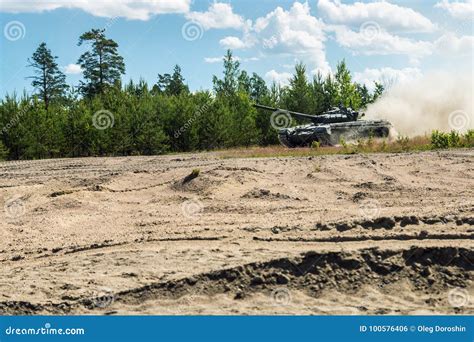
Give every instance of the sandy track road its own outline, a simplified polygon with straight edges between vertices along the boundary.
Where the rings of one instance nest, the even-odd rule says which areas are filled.
[[[9,162],[0,163],[0,196],[3,206],[0,212],[0,312],[7,314],[348,314],[399,314],[474,313],[474,251],[474,149],[398,154],[342,155],[299,158],[276,158],[223,159],[220,152],[148,157],[89,158]],[[181,182],[194,169],[200,169],[200,176],[187,183]]]

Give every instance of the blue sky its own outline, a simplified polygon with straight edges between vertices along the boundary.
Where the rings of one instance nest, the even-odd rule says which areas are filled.
[[[151,84],[155,83],[158,73],[171,72],[175,63],[180,65],[187,82],[192,90],[211,88],[212,75],[220,75],[222,68],[221,57],[230,47],[248,72],[257,72],[269,82],[274,81],[285,84],[296,61],[303,61],[307,66],[309,76],[318,71],[328,73],[333,71],[338,61],[345,58],[356,80],[371,85],[373,80],[406,81],[436,70],[472,69],[474,39],[473,34],[474,0],[398,1],[367,1],[363,2],[328,0],[318,0],[305,2],[289,1],[261,1],[241,0],[237,1],[145,0],[86,0],[24,1],[3,0],[0,4],[0,23],[2,30],[0,40],[0,95],[33,90],[27,77],[33,72],[27,66],[27,59],[43,40],[58,58],[57,62],[66,74],[68,84],[76,85],[81,78],[80,70],[75,64],[85,47],[77,45],[79,35],[92,28],[106,28],[106,35],[117,42],[126,64],[125,81],[143,78]]]

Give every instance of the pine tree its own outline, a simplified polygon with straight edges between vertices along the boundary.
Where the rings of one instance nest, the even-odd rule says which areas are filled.
[[[372,102],[374,102],[384,93],[385,89],[385,88],[381,83],[375,82],[375,87],[372,99],[371,103]]]
[[[247,94],[250,94],[251,90],[251,83],[250,78],[248,74],[245,70],[243,70],[239,73],[238,78],[238,88],[239,92],[243,92]]]
[[[338,90],[338,96],[337,100],[339,104],[341,104],[346,107],[351,107],[357,110],[360,106],[361,100],[356,90],[356,86],[352,82],[352,78],[350,72],[347,67],[345,60],[338,63],[336,72],[335,77]]]
[[[338,105],[337,100],[338,102],[339,95],[336,83],[331,75],[329,73],[325,79],[324,84],[325,103],[326,103],[328,108]]]
[[[361,85],[362,84],[356,84],[356,88],[360,98],[361,98],[361,108],[366,108],[367,104],[369,104],[371,101],[371,97],[368,89],[365,84]]]
[[[240,73],[240,63],[236,60],[233,57],[231,50],[227,50],[226,57],[225,55],[223,59],[224,65],[224,78],[220,80],[217,76],[213,76],[213,80],[214,90],[218,95],[229,96],[234,95],[237,90],[238,86],[238,80]]]
[[[164,74],[158,74],[158,81],[157,86],[158,92],[163,93],[167,95],[179,95],[183,93],[189,93],[189,88],[184,82],[185,80],[181,73],[181,69],[179,65],[175,65],[172,76],[168,73]]]
[[[169,87],[169,94],[172,95],[180,95],[180,94],[189,92],[188,86],[184,83],[185,80],[183,76],[182,77],[181,69],[179,65],[175,65],[172,76],[171,77],[171,81]]]
[[[326,96],[324,89],[324,82],[322,74],[318,70],[318,73],[313,77],[313,81],[311,85],[312,97],[312,107],[315,115],[321,114],[330,108],[330,103],[327,101]]]
[[[91,50],[87,51],[80,56],[78,63],[83,70],[83,75],[86,82],[81,81],[80,88],[83,94],[87,96],[92,97],[97,94],[103,94],[108,87],[120,82],[121,75],[125,73],[125,65],[122,58],[117,51],[118,45],[114,40],[106,38],[104,33],[105,29],[93,29],[90,31],[86,32],[80,36],[78,45],[85,43],[91,43]]]
[[[43,100],[45,109],[48,110],[50,102],[63,96],[65,91],[68,87],[65,82],[65,76],[59,69],[55,60],[57,57],[52,55],[51,50],[47,48],[46,43],[42,42],[32,56],[31,60],[28,58],[28,66],[34,68],[35,75],[30,77],[33,80],[32,85],[36,90],[39,97]]]
[[[258,102],[264,97],[268,96],[269,92],[269,91],[263,78],[254,72],[251,77],[250,80],[250,95],[253,101]]]
[[[303,63],[299,63],[295,65],[295,73],[291,79],[286,101],[288,109],[299,112],[306,113],[313,113],[313,109],[311,107],[311,95],[310,86],[306,74],[306,68]]]

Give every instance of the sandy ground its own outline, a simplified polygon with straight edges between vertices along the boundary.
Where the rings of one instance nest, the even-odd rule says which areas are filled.
[[[474,180],[474,153],[473,149],[409,154],[344,155],[299,158],[225,159],[218,153],[147,157],[93,158],[8,162],[0,163],[0,237],[0,312],[6,314],[474,314],[474,308]],[[181,181],[195,169],[200,169],[200,175],[186,184]]]

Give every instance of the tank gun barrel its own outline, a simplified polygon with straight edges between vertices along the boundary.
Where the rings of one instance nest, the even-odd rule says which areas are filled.
[[[332,123],[343,122],[356,121],[358,117],[359,113],[354,111],[346,110],[344,114],[338,113],[330,113],[319,115],[313,115],[291,111],[284,109],[277,108],[258,104],[252,104],[256,108],[276,112],[288,113],[290,115],[295,118],[311,120],[315,124],[327,124]]]
[[[254,107],[257,108],[274,112],[278,112],[287,113],[291,115],[292,117],[311,120],[315,123],[321,123],[321,122],[318,117],[313,115],[302,113],[287,110],[258,104],[253,104]]]

